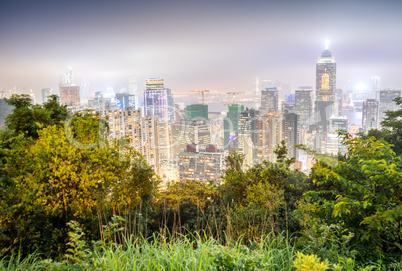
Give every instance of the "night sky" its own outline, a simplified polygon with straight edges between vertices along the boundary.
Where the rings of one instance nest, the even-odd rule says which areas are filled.
[[[128,86],[128,80],[131,74],[137,75],[140,89],[144,88],[144,79],[150,77],[163,77],[166,85],[176,93],[191,89],[197,89],[253,91],[255,77],[290,83],[293,89],[301,85],[315,86],[315,63],[325,47],[325,41],[329,40],[329,48],[337,61],[337,88],[345,88],[349,79],[353,85],[364,83],[369,87],[371,75],[380,75],[382,88],[402,88],[402,1],[251,1],[216,0],[212,1],[108,1],[96,0],[43,1],[1,0],[0,8],[0,89],[14,86],[32,90],[39,95],[41,88],[48,87],[58,89],[59,78],[70,66],[73,70],[74,82],[79,85],[82,79],[89,80],[91,92],[112,87],[116,90]]]

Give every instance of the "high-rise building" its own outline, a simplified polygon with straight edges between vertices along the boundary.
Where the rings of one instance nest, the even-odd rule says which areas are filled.
[[[241,112],[245,111],[244,110],[244,105],[237,104],[233,104],[228,106],[228,111],[227,116],[224,120],[224,145],[225,149],[234,150],[238,149],[238,139],[239,125],[241,117]]]
[[[300,126],[304,128],[305,128],[309,127],[312,123],[311,119],[312,117],[313,104],[312,101],[313,101],[312,96],[313,92],[309,89],[305,89],[301,90],[296,90],[295,93],[295,111],[300,117]]]
[[[42,103],[48,102],[47,101],[49,96],[52,95],[52,89],[48,88],[43,88],[42,90],[41,88],[42,99]]]
[[[172,122],[173,121],[175,120],[175,106],[173,96],[171,92],[171,89],[167,88],[166,87],[167,92],[167,96],[168,110],[168,120]]]
[[[218,150],[216,146],[212,145],[207,146],[206,151],[199,151],[196,144],[187,145],[187,149],[179,154],[179,171],[180,181],[189,180],[206,181],[213,180],[217,180],[220,178],[221,170],[223,170],[225,154],[224,152]]]
[[[140,105],[140,100],[139,102],[140,96],[138,89],[138,86],[136,77],[133,75],[132,75],[129,80],[129,94],[134,95],[134,108],[137,109],[138,109]]]
[[[186,112],[187,116],[186,116],[188,120],[195,119],[201,119],[207,121],[208,119],[208,105],[204,104],[195,104],[191,105],[187,105],[186,107],[187,111]]]
[[[164,87],[164,80],[159,78],[152,78],[146,80],[146,89],[144,92],[144,96],[145,114],[150,115],[157,116],[160,121],[173,121],[175,117],[174,102],[172,94],[170,89]]]
[[[372,129],[377,129],[378,127],[379,108],[379,104],[377,100],[375,99],[367,99],[363,102],[362,123],[362,127],[364,131],[365,132],[366,132]]]
[[[146,90],[153,90],[160,89],[164,89],[164,79],[158,78],[149,78],[148,80],[147,78],[145,82],[146,86]]]
[[[381,88],[381,80],[380,76],[372,76],[371,81],[371,89],[370,98],[376,98],[378,102],[379,96],[379,91]]]
[[[255,159],[260,162],[266,160],[271,162],[275,162],[274,151],[277,145],[280,143],[282,134],[282,123],[280,115],[278,111],[273,111],[268,113],[259,115],[256,125],[257,141],[253,148],[257,150],[257,156]]]
[[[246,110],[241,113],[241,117],[239,127],[239,132],[238,151],[244,155],[245,159],[245,164],[251,166],[252,166],[254,160],[257,156],[258,152],[254,145],[256,145],[258,140],[258,131],[257,131],[259,111],[254,109],[250,109],[246,108]]]
[[[284,102],[289,103],[295,103],[295,93],[285,93],[284,98],[285,96]]]
[[[135,109],[135,96],[131,94],[127,93],[119,93],[117,94],[116,95],[116,107],[123,109],[129,107]]]
[[[342,143],[342,139],[338,137],[337,132],[340,131],[348,131],[348,121],[346,117],[344,116],[337,116],[335,117],[331,117],[328,121],[328,135],[325,137],[324,144],[321,145],[321,153],[331,154],[333,155],[337,155],[338,153],[345,154],[346,150],[346,146]]]
[[[167,89],[148,89],[144,91],[145,113],[147,115],[156,116],[159,120],[163,121],[167,121],[169,116],[168,111],[168,98]]]
[[[179,153],[184,151],[184,150],[188,144],[196,144],[200,150],[205,150],[207,145],[211,144],[211,132],[210,125],[207,125],[203,120],[199,120],[193,119],[194,120],[178,122],[171,123],[171,151],[173,160],[177,159]]]
[[[298,139],[299,131],[299,115],[286,111],[283,116],[282,125],[282,137],[285,142],[288,149],[288,152],[289,156],[297,158],[297,150],[294,146],[298,144],[299,143]]]
[[[342,89],[336,89],[335,94],[335,113],[333,113],[337,116],[341,116],[342,115],[343,97],[343,93]]]
[[[128,106],[125,110],[113,108],[107,108],[101,111],[101,115],[108,118],[107,119],[110,131],[108,135],[112,138],[120,138],[124,137],[128,138],[130,145],[142,155],[149,165],[153,166],[158,175],[160,174],[159,167],[160,163],[159,152],[159,123],[156,117],[152,116],[141,116],[141,111]]]
[[[318,132],[327,132],[327,122],[331,116],[335,114],[335,102],[336,80],[336,65],[335,60],[329,50],[325,50],[320,56],[316,65],[316,87],[315,110],[315,123],[317,126]]]
[[[83,104],[87,104],[88,102],[88,98],[90,97],[89,88],[89,81],[85,80],[84,79],[81,83],[80,91],[81,95],[81,103]]]
[[[263,112],[267,112],[278,111],[278,91],[276,87],[271,87],[273,88],[265,88],[265,90],[261,91],[261,111]]]
[[[73,84],[61,84],[59,85],[60,95],[60,103],[64,105],[72,106],[76,106],[80,105],[80,87]]]
[[[379,111],[379,123],[384,120],[386,111],[394,111],[399,109],[398,106],[394,100],[396,98],[401,96],[401,90],[380,90]]]
[[[61,76],[61,81],[59,85],[60,97],[60,103],[64,105],[71,106],[79,106],[80,104],[80,87],[74,84],[73,83],[73,78],[71,69],[69,69],[66,74]]]
[[[284,114],[287,113],[295,113],[295,103],[287,102],[282,102],[281,112]]]

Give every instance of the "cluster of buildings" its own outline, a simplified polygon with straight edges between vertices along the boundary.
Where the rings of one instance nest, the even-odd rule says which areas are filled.
[[[301,87],[288,94],[280,93],[278,87],[270,86],[258,87],[254,94],[256,108],[250,108],[235,101],[235,92],[231,92],[233,96],[233,102],[227,105],[227,112],[209,112],[208,104],[200,103],[183,106],[175,104],[171,90],[165,87],[164,80],[160,78],[150,78],[145,81],[145,89],[140,95],[135,78],[130,79],[129,88],[116,93],[111,88],[103,92],[97,92],[89,98],[89,83],[85,81],[79,86],[74,84],[71,69],[61,77],[59,88],[60,102],[65,105],[73,112],[84,112],[88,109],[99,113],[109,124],[111,138],[127,138],[132,146],[138,151],[164,180],[170,181],[191,179],[207,181],[219,179],[224,166],[225,157],[231,152],[235,151],[244,155],[244,167],[267,160],[275,163],[275,148],[283,139],[288,147],[288,155],[295,158],[296,162],[293,166],[303,171],[309,171],[313,162],[312,157],[295,147],[300,143],[320,153],[327,154],[338,154],[346,151],[335,131],[341,130],[359,132],[380,128],[380,122],[384,119],[386,111],[398,109],[394,99],[401,96],[401,90],[380,90],[380,77],[373,77],[372,88],[365,96],[336,88],[336,62],[329,50],[325,50],[320,56],[316,65],[316,87]],[[360,127],[351,129],[348,119],[344,113],[350,110],[361,110],[362,122]],[[42,89],[43,103],[51,93],[51,89]],[[202,94],[209,92],[205,89]]]

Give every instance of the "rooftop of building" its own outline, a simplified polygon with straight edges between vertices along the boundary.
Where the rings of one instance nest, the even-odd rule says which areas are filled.
[[[317,62],[322,63],[334,63],[335,61],[335,59],[331,53],[327,48],[326,51],[325,49],[319,58],[319,61]]]

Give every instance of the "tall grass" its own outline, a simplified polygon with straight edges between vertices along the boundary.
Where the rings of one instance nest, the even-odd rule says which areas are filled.
[[[293,249],[284,236],[264,236],[258,243],[252,242],[247,246],[240,240],[230,242],[226,244],[219,244],[215,239],[191,238],[181,236],[170,240],[161,236],[154,235],[151,239],[138,238],[130,238],[121,244],[112,244],[102,247],[95,247],[89,251],[86,257],[74,260],[68,259],[61,262],[57,262],[50,260],[41,260],[38,255],[31,255],[25,260],[14,258],[4,258],[0,260],[0,270],[292,270],[291,265],[294,256]]]
[[[17,255],[13,255],[1,258],[0,261],[0,270],[9,271],[23,271],[40,270],[44,270],[45,268],[45,264],[40,258],[38,254],[31,254],[26,257],[27,258],[21,259],[21,255],[19,252]]]
[[[111,246],[94,254],[94,266],[104,269],[113,270],[258,270],[262,269],[267,270],[291,270],[291,264],[293,256],[293,249],[282,236],[276,237],[266,236],[258,243],[252,243],[248,246],[243,245],[240,240],[229,243],[225,245],[220,245],[215,239],[208,239],[204,241],[200,238],[193,241],[186,237],[179,238],[169,241],[165,238],[161,237],[156,237],[150,242],[143,239],[127,240],[124,244]]]

